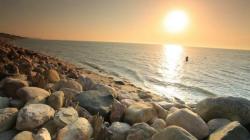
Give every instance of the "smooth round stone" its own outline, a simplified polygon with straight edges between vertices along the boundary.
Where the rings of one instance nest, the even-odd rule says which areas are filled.
[[[45,123],[53,117],[55,112],[54,109],[47,105],[43,104],[29,104],[24,107],[19,111],[17,119],[16,128],[19,130],[31,130],[35,128],[39,127]]]
[[[60,108],[58,112],[56,113],[54,117],[54,122],[58,125],[56,126],[63,127],[71,123],[72,123],[78,119],[78,113],[74,108],[70,107],[66,108]]]
[[[91,125],[88,121],[87,119],[83,118],[78,118],[76,121],[70,124],[59,130],[56,140],[89,140],[93,133],[93,129]]]
[[[170,126],[157,133],[154,135],[153,134],[152,140],[198,140],[198,139],[194,137],[194,136],[184,129],[180,127],[176,126]]]

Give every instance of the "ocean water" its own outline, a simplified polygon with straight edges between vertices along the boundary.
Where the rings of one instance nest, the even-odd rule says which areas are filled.
[[[122,43],[90,42],[68,41],[54,41],[27,39],[17,40],[16,44],[22,47],[37,51],[54,56],[88,69],[103,74],[110,75],[116,78],[126,79],[138,86],[164,96],[171,97],[177,97],[189,103],[197,102],[207,97],[224,96],[231,96],[242,97],[250,99],[250,51],[218,49],[198,48],[169,44],[163,45],[134,44]],[[185,56],[189,56],[189,62],[185,61]]]

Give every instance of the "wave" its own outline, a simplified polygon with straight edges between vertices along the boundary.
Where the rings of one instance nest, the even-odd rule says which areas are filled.
[[[168,82],[159,80],[155,78],[150,78],[152,79],[147,79],[148,81],[153,83],[154,84],[165,87],[172,86],[170,87],[175,87],[182,90],[187,91],[195,91],[196,93],[200,93],[210,97],[217,96],[217,94],[210,91],[206,89],[199,87],[187,85],[181,83],[173,82]]]

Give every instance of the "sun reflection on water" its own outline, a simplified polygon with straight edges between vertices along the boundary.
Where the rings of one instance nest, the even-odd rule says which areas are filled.
[[[176,81],[176,82],[180,80],[178,78],[180,70],[182,65],[181,56],[182,58],[183,47],[181,45],[171,44],[166,44],[168,45],[164,45],[164,54],[162,64],[165,67],[164,72],[164,76],[166,76],[167,80]]]
[[[186,98],[176,90],[178,90],[177,87],[173,86],[176,83],[181,83],[180,75],[181,73],[183,62],[183,58],[182,54],[183,52],[183,48],[181,45],[173,44],[167,44],[163,46],[163,48],[161,66],[162,66],[159,70],[162,75],[164,79],[164,82],[167,83],[168,86],[165,87],[159,86],[154,87],[156,88],[162,93],[167,94],[167,96],[169,96],[176,97],[181,99]]]

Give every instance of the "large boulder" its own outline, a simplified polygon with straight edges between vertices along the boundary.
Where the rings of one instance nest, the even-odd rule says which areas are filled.
[[[128,132],[128,135],[126,140],[151,140],[151,137],[156,133],[158,132],[153,128],[148,125],[149,124],[143,123],[137,123],[135,124],[134,124]]]
[[[4,94],[9,97],[16,98],[17,98],[17,96],[16,91],[21,88],[24,87],[28,86],[28,82],[26,81],[21,80],[12,78],[8,78],[4,79],[2,87]]]
[[[53,119],[55,123],[57,126],[62,128],[63,127],[71,123],[72,123],[78,119],[78,115],[77,111],[73,108],[71,107],[67,107],[69,108],[60,108],[58,112],[54,114],[56,115],[54,117]]]
[[[112,95],[113,94],[107,93],[108,92],[103,93],[97,90],[91,90],[83,92],[81,94],[77,96],[77,100],[82,107],[88,110],[91,114],[95,114],[100,113],[100,115],[105,116],[110,112],[114,98]]]
[[[59,130],[56,140],[89,140],[93,132],[93,129],[91,125],[88,121],[87,119],[83,118],[78,118],[75,122],[70,124]]]
[[[152,140],[197,140],[197,138],[196,138],[184,129],[180,127],[176,126],[170,126],[164,129],[160,132],[155,134],[154,136],[153,134]]]
[[[249,124],[250,122],[250,101],[246,99],[237,97],[219,97],[215,98],[208,98],[199,102],[196,106],[196,112],[206,121],[217,118],[225,118],[234,121],[239,121],[242,125]]]
[[[51,69],[47,71],[47,75],[49,82],[53,82],[52,83],[60,81],[60,77],[57,71],[53,69]]]
[[[52,118],[53,117],[55,112],[54,109],[47,105],[43,104],[29,104],[24,107],[19,111],[17,119],[16,128],[19,130],[31,130],[38,127],[42,125]]]
[[[209,132],[211,133],[220,128],[230,123],[231,121],[227,119],[219,118],[218,119],[214,119],[210,120],[207,124],[209,128]]]
[[[10,102],[9,98],[5,97],[1,97],[0,95],[0,109],[8,107]]]
[[[125,122],[127,122],[131,124],[143,122],[147,122],[154,118],[156,116],[156,112],[154,108],[151,104],[148,104],[143,102],[140,102],[133,104],[128,107],[125,112]]]
[[[166,121],[167,126],[174,125],[184,128],[186,130],[196,137],[196,138],[201,139],[206,138],[204,137],[208,136],[209,132],[207,124],[202,120],[202,118],[195,113],[191,111],[188,109],[180,109],[176,111],[167,116]]]
[[[232,122],[228,124],[223,127],[222,127],[210,135],[208,140],[248,140],[250,139],[250,135],[246,128],[245,128],[239,123],[235,121],[236,122]]]
[[[3,108],[5,109],[0,109],[0,132],[5,131],[11,128],[13,128],[11,127],[15,124],[18,111],[16,108]]]
[[[48,105],[49,105],[55,109],[56,110],[57,110],[63,106],[64,100],[64,92],[60,91],[57,91],[53,93],[52,92],[51,96],[49,96],[47,101]]]
[[[112,133],[111,140],[126,140],[126,139],[128,132],[130,129],[131,128],[129,124],[125,123],[117,122],[113,122],[111,126],[108,128],[111,133]]]
[[[11,140],[35,140],[33,137],[33,136],[32,132],[28,131],[23,131],[19,133]]]
[[[20,88],[17,92],[18,97],[22,100],[26,102],[35,100],[39,99],[37,100],[42,101],[49,96],[50,96],[50,93],[47,91],[41,88],[35,87],[22,87],[24,88]]]

